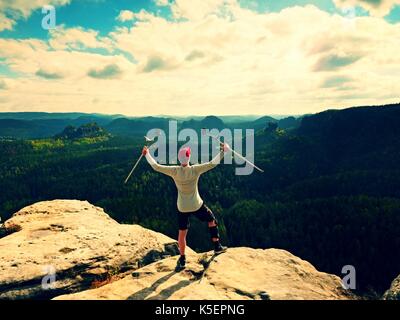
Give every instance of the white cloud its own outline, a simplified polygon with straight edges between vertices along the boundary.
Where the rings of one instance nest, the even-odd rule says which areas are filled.
[[[400,0],[333,0],[336,6],[343,9],[347,9],[352,7],[359,6],[369,11],[372,15],[382,17],[388,14],[395,5],[400,5]]]
[[[198,20],[203,18],[207,16],[208,14],[216,12],[219,8],[225,4],[232,3],[235,1],[227,0],[189,0],[191,1],[185,0],[175,0],[175,2],[171,5],[171,9],[175,17],[180,18],[186,18],[190,20]]]
[[[0,31],[7,30],[11,30],[15,22],[14,20],[8,17],[2,12],[0,10]]]
[[[133,65],[122,56],[112,55],[108,56],[75,50],[53,47],[45,42],[40,40],[26,40],[0,39],[0,57],[4,58],[6,62],[12,70],[23,75],[25,79],[31,79],[33,75],[45,78],[63,78],[74,81],[77,83],[87,76],[88,70],[93,69],[98,69],[110,64],[114,64],[130,69]]]
[[[7,85],[5,81],[1,79],[0,80],[0,90],[4,90],[7,89]]]
[[[7,79],[7,100],[0,105],[2,111],[13,109],[59,111],[73,110],[133,114],[205,114],[248,113],[271,114],[316,112],[328,107],[386,103],[398,101],[400,66],[400,58],[397,53],[400,35],[400,25],[387,23],[384,19],[373,17],[357,17],[350,26],[347,19],[339,15],[327,13],[313,6],[287,8],[278,13],[258,13],[243,9],[233,1],[211,2],[205,5],[195,1],[192,7],[182,5],[178,0],[179,12],[187,19],[171,21],[144,11],[133,13],[133,25],[115,29],[108,37],[100,37],[96,31],[77,28],[60,30],[52,34],[50,41],[0,39],[0,54],[11,69],[24,75],[15,79]],[[115,54],[105,56],[80,50],[82,45],[92,48],[105,48]],[[132,63],[119,52],[129,53],[137,63]]]
[[[129,21],[134,19],[135,13],[129,10],[121,10],[117,18],[117,20],[121,21],[122,22]]]
[[[111,43],[109,39],[104,37],[99,37],[98,31],[92,30],[86,30],[80,27],[72,28],[66,28],[63,26],[58,26],[57,28],[49,30],[51,36],[49,42],[50,46],[54,49],[60,50],[69,49],[75,49],[77,50],[85,48],[111,48]]]
[[[24,0],[13,0],[11,1],[7,0],[0,2],[0,11],[11,10],[18,12],[24,17],[28,17],[32,11],[38,8],[41,8],[46,5],[50,5],[59,6],[68,4],[72,0],[32,0],[28,1]]]
[[[98,69],[90,69],[87,74],[89,76],[96,79],[111,79],[120,78],[123,72],[117,64],[110,64]]]

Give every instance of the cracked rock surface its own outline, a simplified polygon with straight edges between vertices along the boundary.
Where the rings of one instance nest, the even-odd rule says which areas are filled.
[[[37,203],[22,209],[5,222],[0,235],[0,299],[184,299],[254,299],[258,300],[279,299],[352,299],[357,298],[341,287],[340,277],[318,271],[309,263],[284,250],[274,249],[230,248],[225,253],[215,256],[210,253],[198,254],[188,248],[186,269],[179,272],[175,271],[176,260],[179,253],[176,242],[163,234],[152,231],[137,225],[122,225],[113,220],[101,208],[96,207],[85,201],[71,200],[56,200]]]
[[[149,230],[138,225],[122,225],[110,218],[103,209],[92,205],[86,201],[70,200],[55,200],[42,202],[23,208],[4,223],[4,228],[14,231],[0,238],[0,299],[51,298],[60,294],[71,293],[91,288],[95,282],[99,283],[111,277],[118,278],[143,266],[152,262],[178,253],[177,245],[174,240],[162,234]],[[47,278],[43,278],[54,270],[56,280],[50,289],[44,290],[42,284]]]
[[[283,250],[273,249],[261,250],[263,249],[239,248],[231,248],[226,252],[215,257],[204,273],[204,265],[203,260],[209,261],[212,257],[211,251],[205,255],[189,254],[186,268],[178,273],[174,271],[176,258],[168,258],[152,263],[121,279],[96,289],[84,291],[76,294],[59,296],[55,299],[162,299],[171,299],[175,300],[188,299],[241,299],[271,300],[286,299],[324,299],[354,299],[355,297],[342,288],[339,277],[317,271],[311,264]]]

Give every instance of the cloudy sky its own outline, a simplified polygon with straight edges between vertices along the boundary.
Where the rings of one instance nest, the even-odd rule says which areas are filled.
[[[299,114],[315,112],[331,108],[400,102],[400,0],[178,0],[0,0],[0,111],[25,111],[122,113],[127,115],[286,114]],[[46,3],[56,7],[56,29],[48,30],[42,29],[42,8]]]

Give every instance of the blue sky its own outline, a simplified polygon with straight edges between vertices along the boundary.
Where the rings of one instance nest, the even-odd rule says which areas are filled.
[[[106,34],[111,31],[117,25],[116,18],[121,10],[129,10],[138,12],[142,9],[151,12],[157,13],[164,16],[168,16],[169,12],[167,8],[158,7],[153,1],[145,0],[84,0],[82,1],[73,1],[69,4],[57,7],[57,24],[63,24],[67,27],[80,27],[98,30],[102,34]],[[40,8],[32,12],[32,13],[27,19],[21,18],[18,22],[16,26],[13,30],[5,30],[0,33],[0,37],[17,38],[25,38],[32,37],[44,39],[48,37],[48,32],[37,26],[40,26],[43,15]]]
[[[398,51],[400,35],[400,0],[379,0],[372,6],[370,1],[356,0],[148,0],[48,0],[56,6],[57,28],[51,31],[42,29],[41,0],[0,2],[0,111],[80,111],[130,114],[207,114],[211,113],[228,114],[269,114],[297,114],[322,110],[328,107],[340,108],[355,105],[397,102],[400,88],[395,81],[400,75]]]
[[[84,0],[82,1],[73,1],[69,4],[57,7],[57,23],[65,25],[67,27],[80,27],[97,30],[101,34],[105,35],[113,30],[116,26],[121,24],[116,22],[116,18],[121,10],[130,10],[136,12],[141,10],[145,10],[166,18],[171,18],[171,12],[168,6],[161,7],[156,5],[155,1],[145,0]],[[315,0],[311,1],[299,0],[261,0],[257,1],[251,0],[240,0],[239,2],[242,7],[251,9],[258,12],[278,12],[288,7],[297,6],[314,5],[323,10],[331,13],[335,13],[343,15],[343,11],[336,7],[332,0]],[[48,32],[39,27],[43,16],[39,7],[37,10],[32,11],[31,15],[27,18],[18,19],[15,27],[11,30],[4,30],[0,33],[0,37],[7,38],[35,38],[44,39],[48,37]],[[385,18],[389,23],[396,23],[400,22],[400,5],[396,5]],[[362,16],[369,15],[368,11],[359,6],[355,7],[356,16]]]

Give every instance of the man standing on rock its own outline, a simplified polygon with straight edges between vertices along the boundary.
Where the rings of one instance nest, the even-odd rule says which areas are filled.
[[[198,182],[200,175],[214,168],[219,164],[228,148],[228,144],[221,144],[219,154],[209,162],[200,164],[190,165],[190,160],[191,150],[189,147],[181,148],[178,153],[178,159],[181,165],[179,166],[168,166],[158,164],[149,152],[147,147],[143,148],[142,153],[154,170],[169,176],[173,178],[178,191],[177,208],[179,230],[178,241],[180,253],[180,257],[177,263],[177,268],[181,269],[185,267],[186,260],[185,256],[186,238],[189,226],[189,217],[193,215],[200,220],[208,223],[209,230],[215,253],[225,252],[227,248],[221,245],[218,228],[218,223],[213,213],[204,203],[198,192]]]

